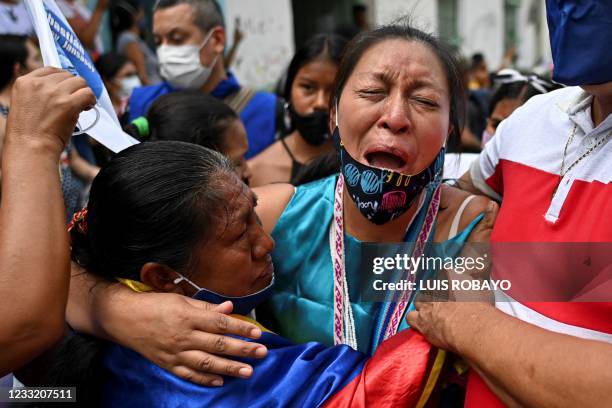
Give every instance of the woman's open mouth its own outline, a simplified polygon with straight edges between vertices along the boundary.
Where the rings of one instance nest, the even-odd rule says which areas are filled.
[[[399,172],[405,168],[407,164],[406,160],[400,156],[397,152],[378,150],[374,150],[365,154],[365,158],[367,162],[370,166],[378,168],[382,168]]]

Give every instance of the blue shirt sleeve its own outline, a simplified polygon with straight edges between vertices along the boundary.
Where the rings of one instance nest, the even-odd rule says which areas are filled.
[[[135,119],[141,116],[145,116],[150,105],[159,97],[170,92],[174,91],[174,88],[168,83],[163,82],[158,84],[140,87],[134,89],[128,103],[128,119],[130,123]]]
[[[244,124],[247,133],[249,144],[249,148],[245,156],[248,159],[256,155],[272,144],[275,140],[276,128],[276,110],[277,98],[274,94],[266,92],[257,92],[249,102],[240,115],[241,120]]]

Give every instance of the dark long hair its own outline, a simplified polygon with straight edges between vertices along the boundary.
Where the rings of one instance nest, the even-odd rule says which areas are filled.
[[[160,97],[152,104],[147,113],[150,132],[150,140],[154,141],[163,140],[174,140],[197,144],[224,153],[226,145],[225,140],[226,130],[232,125],[233,121],[238,119],[238,115],[227,105],[213,96],[203,94],[197,91],[181,91],[167,94]]]
[[[157,262],[188,276],[195,261],[191,255],[196,245],[206,240],[215,222],[214,215],[225,206],[222,194],[224,177],[235,177],[227,160],[219,153],[193,144],[178,142],[150,142],[133,146],[119,153],[103,167],[94,180],[91,189],[87,215],[75,223],[71,231],[72,259],[92,273],[110,281],[120,278],[139,280],[141,267],[148,262]],[[41,384],[48,386],[77,386],[79,393],[79,406],[101,406],[102,397],[100,391],[106,377],[102,362],[107,342],[77,333],[69,333],[59,345],[48,353],[52,362],[42,377]]]
[[[18,35],[0,35],[0,91],[8,85],[14,80],[14,66],[17,64],[24,66],[28,56],[28,52],[26,46],[27,37]]]
[[[284,90],[284,99],[291,102],[291,91],[292,85],[298,72],[302,67],[315,60],[320,59],[325,59],[339,65],[345,48],[348,42],[346,38],[342,36],[334,34],[319,34],[312,37],[304,43],[304,45],[297,50],[289,65]]]
[[[233,175],[231,166],[221,154],[194,144],[166,141],[145,143],[131,147],[119,153],[101,170],[92,183],[85,228],[72,228],[72,259],[91,272],[110,280],[118,277],[139,280],[141,266],[148,262],[160,263],[185,274],[192,265],[191,254],[194,248],[208,233],[214,220],[213,216],[223,204],[221,182],[226,175]]]
[[[358,34],[346,47],[340,64],[330,103],[330,112],[338,101],[347,82],[355,67],[367,50],[383,41],[391,39],[402,39],[408,41],[416,41],[424,44],[432,50],[443,65],[448,84],[450,101],[450,122],[453,128],[447,142],[447,149],[451,151],[459,151],[461,132],[465,121],[466,101],[465,88],[459,67],[451,49],[435,37],[422,31],[412,27],[403,18],[401,21]],[[298,185],[325,177],[338,172],[340,165],[340,160],[338,152],[332,152],[325,156],[314,160],[301,170],[294,180],[294,184]]]

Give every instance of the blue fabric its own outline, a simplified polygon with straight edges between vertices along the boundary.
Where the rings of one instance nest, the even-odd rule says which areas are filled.
[[[244,158],[248,159],[265,149],[275,141],[276,127],[276,108],[277,98],[274,94],[267,92],[256,92],[240,114],[240,118],[245,126],[249,143],[249,148]],[[129,101],[129,109],[128,113],[130,122],[140,116],[145,116],[149,107],[158,97],[177,90],[165,81],[158,84],[135,88]],[[240,89],[240,84],[232,73],[228,72],[228,78],[222,81],[210,94],[220,99],[224,98]]]
[[[129,122],[141,116],[145,116],[150,105],[159,97],[165,94],[175,91],[176,89],[166,82],[162,82],[157,84],[140,87],[134,89],[128,103],[128,108]]]
[[[553,72],[553,80],[564,84],[576,86],[590,84],[599,84],[612,81],[612,53],[610,49],[609,39],[612,38],[612,3],[608,0],[546,0],[547,18],[554,65]]]
[[[279,219],[272,233],[276,243],[272,256],[275,267],[275,291],[263,310],[272,316],[267,325],[276,332],[296,343],[314,341],[333,346],[333,281],[332,262],[329,247],[329,229],[332,221],[334,193],[337,174],[299,187]],[[358,350],[371,355],[375,350],[374,339],[381,315],[380,310],[383,303],[366,301],[362,297],[364,292],[359,287],[372,287],[372,282],[363,279],[378,279],[374,274],[363,274],[359,264],[362,250],[362,242],[345,233],[345,268],[357,334]],[[446,255],[455,257],[479,219],[475,219],[465,230],[449,241]],[[404,318],[399,330],[408,328]]]
[[[263,360],[250,359],[242,360],[254,366],[253,376],[249,379],[225,378],[224,387],[203,387],[184,380],[153,364],[135,352],[118,345],[112,345],[103,359],[108,376],[103,392],[105,406],[148,407],[309,407],[317,407],[347,384],[361,371],[367,357],[345,346],[327,347],[317,343],[295,345],[275,334],[265,332],[259,342],[268,346],[268,356]]]
[[[240,114],[240,118],[244,124],[247,134],[249,142],[249,148],[245,156],[246,159],[250,159],[275,142],[276,130],[276,106],[277,98],[274,94],[266,92],[257,92]]]
[[[75,147],[81,157],[89,163],[93,165],[97,165],[95,158],[92,147],[89,140],[89,136],[86,134],[82,134],[73,137],[72,139],[74,147]]]
[[[236,77],[230,72],[227,73],[227,78],[219,83],[215,89],[211,93],[211,95],[217,98],[222,99],[239,90],[240,90],[240,85],[238,82]]]

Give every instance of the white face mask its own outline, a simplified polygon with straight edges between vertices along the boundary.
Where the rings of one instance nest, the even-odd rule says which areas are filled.
[[[173,86],[180,89],[196,90],[201,88],[210,76],[218,56],[216,56],[210,66],[203,66],[200,61],[200,51],[208,42],[212,35],[213,31],[211,30],[204,41],[201,45],[182,45],[178,46],[162,45],[157,48],[157,55],[159,60],[161,76],[169,82]]]
[[[121,80],[119,84],[120,88],[119,94],[120,98],[127,99],[131,96],[133,90],[138,87],[143,86],[138,76],[134,74],[126,77]]]

